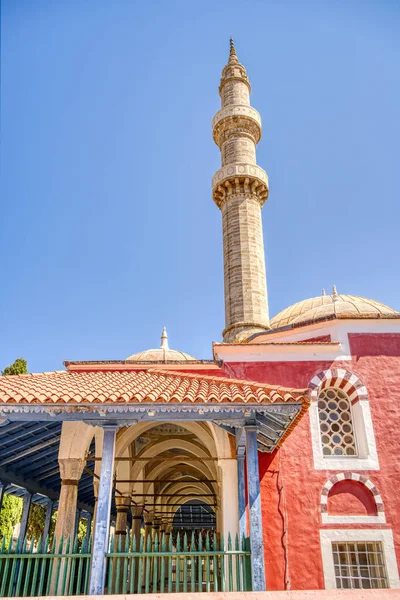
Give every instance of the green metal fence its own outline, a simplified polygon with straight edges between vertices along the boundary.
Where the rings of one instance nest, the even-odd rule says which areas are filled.
[[[197,537],[193,532],[190,536],[178,534],[175,539],[168,535],[140,537],[137,544],[135,536],[120,536],[111,540],[110,551],[106,555],[106,594],[165,592],[251,591],[251,568],[249,540],[245,538],[240,544],[237,535],[233,543],[229,535],[226,545],[222,536],[210,535]],[[77,537],[73,543],[69,540],[49,545],[48,540],[26,540],[20,547],[11,540],[7,543],[4,537],[0,546],[0,597],[72,595],[88,594],[91,558],[91,540],[79,543]]]
[[[188,539],[187,533],[182,537],[178,534],[174,544],[172,537],[165,535],[145,538],[141,536],[138,545],[135,537],[126,536],[125,541],[120,536],[111,542],[111,552],[107,553],[107,594],[143,593],[238,591],[251,591],[251,569],[249,539],[244,539],[240,545],[237,535],[233,544],[229,534],[226,546],[222,536],[206,534],[204,541],[201,536],[196,542],[194,531]]]
[[[65,544],[63,539],[56,545],[54,541],[50,546],[47,539],[43,540],[26,539],[20,548],[12,539],[7,543],[4,537],[0,549],[0,597],[39,596],[70,595],[79,595],[87,593],[89,580],[91,552],[91,542],[84,541],[81,546],[76,538],[73,544],[68,539]]]

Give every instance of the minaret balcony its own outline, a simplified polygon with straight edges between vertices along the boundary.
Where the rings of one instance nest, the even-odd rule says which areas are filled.
[[[250,134],[254,135],[254,141],[257,145],[261,137],[262,128],[261,117],[258,111],[249,105],[230,105],[216,112],[212,122],[213,138],[216,144],[220,146],[222,142],[222,138],[225,132],[233,126],[241,126],[248,129]]]
[[[239,163],[240,164],[228,164],[216,172],[212,180],[213,199],[219,207],[227,197],[233,194],[243,194],[256,195],[259,199],[261,205],[267,200],[269,188],[267,174],[259,165]]]

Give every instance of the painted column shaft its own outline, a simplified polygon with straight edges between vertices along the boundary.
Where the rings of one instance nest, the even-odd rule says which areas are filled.
[[[258,461],[257,434],[257,428],[249,425],[246,429],[247,478],[248,486],[249,507],[250,529],[251,558],[252,564],[252,591],[264,591],[266,588],[264,559],[263,534],[259,474]]]
[[[237,457],[238,481],[238,497],[239,519],[239,526],[240,542],[242,543],[243,538],[247,536],[246,509],[245,484],[245,459],[244,454],[239,454],[238,452]]]
[[[111,427],[104,427],[104,434],[99,488],[95,529],[89,589],[89,595],[104,594],[105,570],[105,553],[107,552],[109,535],[113,473],[114,469],[115,442],[116,436],[116,426]]]

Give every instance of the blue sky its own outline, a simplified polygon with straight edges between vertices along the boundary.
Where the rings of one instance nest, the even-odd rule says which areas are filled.
[[[211,199],[211,177],[220,166],[220,157],[211,135],[211,118],[219,108],[218,81],[228,55],[229,35],[234,36],[240,61],[246,66],[252,85],[252,104],[263,116],[263,135],[256,158],[270,176],[270,197],[263,211],[270,309],[272,315],[294,302],[314,296],[336,284],[339,292],[373,297],[400,310],[399,255],[399,203],[400,9],[397,2],[222,0],[218,2],[103,0],[18,0],[2,0],[1,163],[1,220],[0,369],[23,355],[31,372],[61,369],[63,360],[123,358],[134,352],[158,345],[162,326],[168,327],[171,345],[201,358],[211,357],[211,342],[219,339],[224,326],[221,215]]]

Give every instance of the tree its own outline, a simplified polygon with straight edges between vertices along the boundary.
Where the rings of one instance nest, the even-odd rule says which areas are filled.
[[[2,371],[2,375],[5,376],[24,374],[28,374],[27,367],[27,361],[22,358],[17,358],[12,365],[11,365],[7,367]]]
[[[6,537],[8,539],[12,536],[14,528],[21,520],[22,515],[23,503],[22,499],[8,494],[4,494],[2,508],[0,512],[0,538]]]
[[[37,541],[42,534],[43,534],[45,522],[45,509],[41,506],[37,504],[32,504],[29,515],[27,531],[28,538],[33,538]]]
[[[16,524],[20,522],[22,514],[23,503],[22,499],[8,494],[4,494],[2,508],[0,512],[0,538],[5,536],[10,537]],[[6,376],[22,374],[27,374],[27,361],[21,358],[17,358],[12,365],[6,367],[1,375]]]

